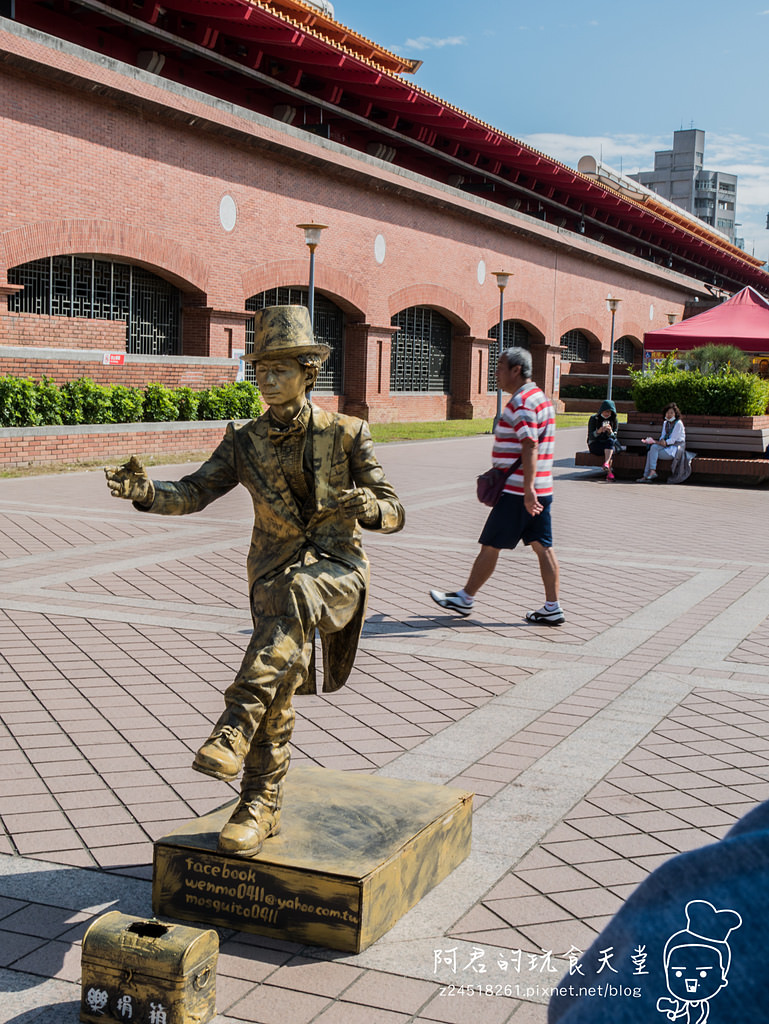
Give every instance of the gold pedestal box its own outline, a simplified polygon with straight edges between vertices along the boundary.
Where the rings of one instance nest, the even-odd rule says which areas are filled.
[[[286,780],[280,834],[267,840],[257,857],[241,858],[216,853],[218,834],[232,811],[234,801],[175,830],[154,843],[153,913],[351,952],[360,952],[378,938],[470,854],[472,793],[435,785],[299,765],[291,769]]]

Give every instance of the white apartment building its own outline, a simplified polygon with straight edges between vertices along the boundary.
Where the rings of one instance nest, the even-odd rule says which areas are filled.
[[[673,149],[655,152],[654,170],[641,172],[628,176],[702,220],[716,230],[722,233],[734,244],[742,245],[742,239],[735,239],[735,219],[737,184],[738,176],[717,171],[703,169],[705,132],[697,128],[673,132]]]

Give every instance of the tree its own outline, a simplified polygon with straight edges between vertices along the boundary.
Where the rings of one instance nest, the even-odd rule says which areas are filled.
[[[681,362],[689,370],[699,369],[704,376],[725,371],[730,372],[742,373],[749,372],[751,368],[751,358],[747,353],[735,346],[726,344],[710,344],[693,349],[685,354]]]

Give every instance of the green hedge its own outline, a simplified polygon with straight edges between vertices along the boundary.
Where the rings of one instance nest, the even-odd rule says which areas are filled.
[[[148,384],[144,389],[119,385],[100,385],[84,377],[58,387],[48,377],[38,381],[0,375],[0,427],[23,427],[27,426],[240,419],[253,418],[261,414],[263,407],[259,390],[249,382],[236,382],[196,392],[186,387],[172,389],[160,384]]]
[[[631,371],[632,384],[631,395],[638,412],[660,413],[667,404],[676,403],[683,415],[749,416],[765,414],[769,405],[769,382],[751,373],[735,373],[728,369],[704,375],[699,370],[687,371],[662,364],[651,372]]]

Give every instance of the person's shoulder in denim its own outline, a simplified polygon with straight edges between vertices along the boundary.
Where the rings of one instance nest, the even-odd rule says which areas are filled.
[[[685,1024],[722,1024],[769,1021],[764,968],[758,958],[765,942],[769,917],[769,800],[740,819],[720,842],[678,855],[660,866],[635,890],[592,945],[571,967],[550,998],[548,1024],[648,1024],[670,1020]]]

